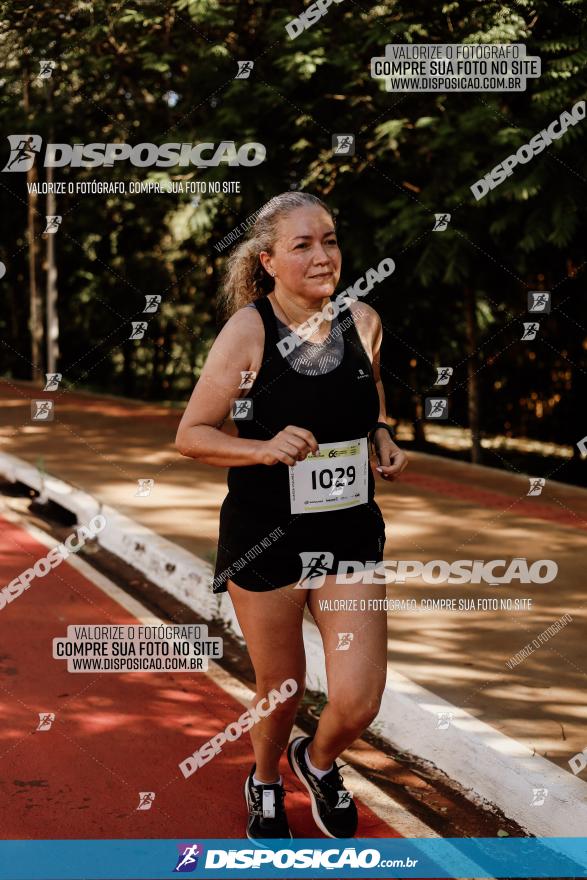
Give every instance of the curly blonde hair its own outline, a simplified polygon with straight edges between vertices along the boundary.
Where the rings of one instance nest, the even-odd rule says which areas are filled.
[[[275,288],[274,279],[266,272],[259,258],[260,252],[265,251],[272,254],[277,236],[277,228],[279,220],[298,208],[307,207],[321,207],[328,213],[334,224],[335,220],[332,210],[317,196],[304,192],[284,192],[272,198],[259,210],[253,223],[245,238],[228,259],[219,298],[218,305],[220,317],[225,320],[240,308],[269,293]]]

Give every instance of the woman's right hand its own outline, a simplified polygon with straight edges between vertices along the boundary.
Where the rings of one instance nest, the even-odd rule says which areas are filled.
[[[266,441],[259,441],[259,450],[258,455],[259,463],[267,465],[274,465],[280,462],[292,466],[305,459],[310,452],[316,453],[318,449],[318,444],[313,434],[305,429],[291,425],[283,429],[270,440]]]

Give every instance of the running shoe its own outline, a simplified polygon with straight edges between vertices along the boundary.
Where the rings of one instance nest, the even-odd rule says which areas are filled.
[[[332,838],[346,838],[354,836],[358,822],[358,816],[352,793],[345,788],[339,766],[334,761],[333,768],[319,780],[309,769],[305,757],[306,747],[312,741],[312,737],[297,737],[288,745],[288,761],[293,771],[309,793],[314,821],[323,833]]]
[[[282,785],[278,783],[253,785],[253,777],[256,765],[253,766],[245,782],[244,794],[249,814],[247,825],[247,837],[252,840],[261,839],[286,838],[291,839],[292,835],[290,831],[284,805],[285,792]]]

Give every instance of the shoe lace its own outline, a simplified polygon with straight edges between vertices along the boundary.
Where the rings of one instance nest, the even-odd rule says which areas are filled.
[[[320,788],[320,796],[324,799],[331,810],[336,808],[338,801],[338,792],[345,788],[343,778],[340,771],[344,766],[349,766],[347,762],[339,765],[335,765],[328,775],[330,777],[327,782],[324,777],[322,780],[317,781]]]

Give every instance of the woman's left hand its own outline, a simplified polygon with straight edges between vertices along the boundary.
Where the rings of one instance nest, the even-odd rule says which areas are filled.
[[[378,462],[377,470],[383,479],[390,482],[396,480],[407,466],[408,462],[407,456],[391,439],[388,432],[383,429],[376,431],[373,437],[373,442]]]

